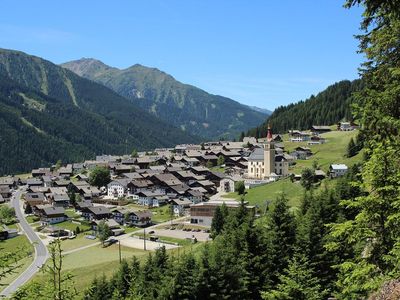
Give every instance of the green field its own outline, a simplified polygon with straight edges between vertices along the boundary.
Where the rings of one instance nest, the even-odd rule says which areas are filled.
[[[74,277],[75,286],[80,294],[78,298],[82,298],[84,291],[95,277],[99,277],[103,274],[109,277],[116,271],[119,265],[119,254],[118,245],[115,244],[108,247],[103,248],[99,245],[75,252],[64,256],[63,267],[63,272],[71,272]],[[142,262],[146,259],[150,251],[145,251],[121,246],[121,258],[129,260],[135,256]],[[193,245],[191,244],[183,247],[170,250],[168,252],[174,256],[180,256],[186,252],[190,251],[196,254],[200,251],[202,243],[198,243]],[[33,280],[40,282],[44,282],[46,280],[46,276],[42,273],[38,273]]]
[[[118,267],[119,261],[119,254],[118,245],[115,244],[108,247],[103,248],[99,245],[75,252],[64,256],[63,265],[63,272],[71,272],[74,276],[75,287],[80,293],[81,297],[84,290],[96,276],[99,277],[103,274],[109,276],[115,272]],[[135,256],[139,258],[147,257],[147,252],[140,250],[125,247],[121,247],[121,257],[128,260]],[[38,273],[33,280],[41,282],[45,281],[48,278],[42,273]]]
[[[290,206],[298,206],[304,192],[302,186],[298,183],[293,183],[288,179],[284,179],[268,184],[250,189],[245,196],[245,200],[249,202],[250,205],[256,205],[262,208],[265,206],[266,200],[270,201],[276,199],[279,194],[283,193],[288,197]],[[240,199],[240,196],[236,193],[230,193],[222,197]]]
[[[55,226],[65,229],[69,230],[76,231],[76,228],[79,227],[81,231],[86,231],[90,230],[91,227],[87,225],[81,224],[77,224],[70,221],[66,221],[59,223],[55,224]]]
[[[355,138],[358,132],[359,131],[349,131],[345,132],[339,131],[333,131],[320,135],[327,140],[325,144],[317,145],[307,145],[307,142],[292,142],[284,141],[285,151],[289,152],[293,151],[296,147],[301,146],[309,147],[314,154],[307,160],[297,160],[294,167],[290,168],[290,172],[297,174],[301,174],[302,169],[312,167],[314,161],[317,161],[318,165],[323,171],[327,172],[330,164],[337,163],[343,163],[349,166],[362,160],[362,153],[350,158],[346,157],[347,149],[348,144],[351,138]]]
[[[131,208],[138,211],[141,210],[149,210],[153,213],[152,220],[155,223],[162,223],[170,220],[171,218],[170,211],[170,207],[169,205],[165,205],[157,208],[146,208],[146,207],[135,204],[129,204],[125,207]],[[173,219],[177,217],[173,216]]]
[[[68,251],[71,250],[90,245],[94,244],[98,242],[98,240],[93,240],[85,238],[85,233],[80,233],[74,239],[70,239],[62,240],[61,242],[61,246],[64,251]]]
[[[4,241],[0,241],[0,252],[13,252],[18,248],[22,249],[27,252],[25,256],[16,264],[13,273],[9,274],[5,277],[0,280],[0,291],[4,289],[4,288],[21,274],[33,261],[33,255],[34,249],[25,235],[21,235],[14,238],[9,239]]]

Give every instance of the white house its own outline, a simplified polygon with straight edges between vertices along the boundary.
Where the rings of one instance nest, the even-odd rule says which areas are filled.
[[[129,179],[124,178],[122,179],[117,179],[111,182],[107,185],[107,193],[108,197],[113,198],[115,199],[120,198],[125,196],[127,191],[127,186],[130,181]]]
[[[329,171],[331,178],[334,178],[339,177],[345,175],[348,171],[348,167],[344,164],[333,164],[329,166]]]
[[[229,193],[230,192],[234,192],[235,190],[235,182],[232,178],[228,177],[221,179],[218,189],[219,192]]]

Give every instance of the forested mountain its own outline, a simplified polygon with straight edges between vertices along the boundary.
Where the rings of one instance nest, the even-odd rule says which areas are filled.
[[[248,135],[260,137],[266,135],[268,124],[269,122],[273,128],[274,132],[280,133],[284,133],[290,130],[301,130],[308,129],[313,125],[332,125],[344,119],[348,120],[352,120],[351,109],[352,93],[361,89],[362,83],[359,79],[352,81],[344,80],[330,86],[326,89],[315,96],[313,94],[309,99],[285,106],[281,106],[276,109],[268,119],[268,120],[258,127],[249,130]]]
[[[177,143],[196,142],[197,138],[188,135],[179,129],[167,124],[134,105],[108,88],[81,77],[48,61],[20,52],[8,50],[0,50],[0,156],[2,160],[0,167],[0,174],[27,171],[35,167],[43,166],[56,162],[59,158],[64,162],[78,161],[92,157],[96,154],[130,152],[133,147],[140,149],[152,149],[156,147],[172,146]]]
[[[171,76],[155,68],[150,68],[137,64],[122,70],[108,66],[96,59],[81,59],[62,64],[62,66],[82,76],[102,84],[112,89],[119,94],[129,99],[134,103],[169,123],[181,128],[189,133],[211,139],[222,137],[235,137],[241,132],[258,125],[265,120],[265,112],[260,112],[248,107],[228,98],[216,95],[212,95],[200,89],[190,85],[180,83]]]

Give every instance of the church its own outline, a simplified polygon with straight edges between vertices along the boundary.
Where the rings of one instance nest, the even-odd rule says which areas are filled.
[[[288,175],[289,164],[283,155],[276,155],[275,146],[272,136],[270,125],[268,128],[267,138],[263,145],[263,148],[256,148],[249,157],[248,162],[248,178],[261,179],[275,179],[278,177],[283,177]]]

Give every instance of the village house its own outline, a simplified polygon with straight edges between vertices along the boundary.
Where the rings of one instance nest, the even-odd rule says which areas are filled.
[[[329,168],[329,173],[331,178],[334,178],[339,177],[345,175],[348,171],[348,167],[344,164],[331,164]]]
[[[213,201],[203,202],[196,204],[190,206],[190,224],[197,224],[203,226],[210,227],[212,222],[213,217],[216,209],[224,204],[230,210],[239,208],[240,202],[232,200],[228,201]],[[250,210],[254,214],[255,212],[255,206],[249,206],[245,201],[246,209]]]
[[[1,186],[0,187],[0,194],[3,198],[4,199],[8,200],[11,197],[12,193],[12,192],[9,186],[5,185]]]
[[[193,203],[189,200],[184,198],[185,199],[172,199],[171,202],[173,212],[175,216],[181,216],[186,215],[190,207]]]
[[[70,206],[70,199],[68,195],[69,194],[64,193],[62,194],[50,194],[48,197],[48,199],[53,206],[58,207],[66,207]]]
[[[218,192],[227,193],[234,192],[235,190],[235,182],[232,178],[228,177],[226,177],[221,180],[218,190]]]
[[[119,223],[113,219],[106,219],[102,220],[92,220],[91,223],[92,229],[96,234],[97,236],[98,232],[98,227],[100,223],[101,222],[105,222],[105,223],[108,227],[110,230],[112,236],[117,236],[123,234],[125,230],[122,228],[121,228]]]
[[[312,152],[310,148],[306,147],[296,147],[294,151],[289,154],[296,159],[303,160],[305,160],[312,156]]]
[[[130,181],[130,179],[124,178],[122,179],[116,179],[110,182],[107,186],[107,193],[108,197],[116,199],[119,198],[123,197],[127,194],[128,184]]]
[[[137,211],[130,209],[124,208],[120,208],[118,209],[113,210],[113,216],[115,221],[122,225],[143,227],[146,226],[151,225],[152,221],[151,219],[153,214],[149,211]]]
[[[92,221],[93,220],[99,220],[106,219],[110,218],[111,214],[111,212],[107,207],[103,206],[87,206],[89,207],[84,207],[81,209],[82,215],[85,219]]]
[[[331,131],[331,127],[329,126],[320,126],[314,125],[312,126],[311,126],[310,130],[313,134],[317,135],[323,133],[329,132]]]
[[[158,197],[165,196],[165,192],[161,190],[153,191],[149,190],[145,190],[135,194],[139,197],[138,202],[138,204],[141,205],[148,207],[156,207],[160,206],[160,204],[157,198]]]
[[[40,220],[41,224],[45,226],[50,224],[54,224],[62,222],[66,220],[68,218],[66,217],[64,208],[60,207],[54,207],[50,205],[46,205],[41,207],[37,206],[39,210]]]
[[[358,128],[359,127],[349,122],[340,122],[338,125],[338,130],[343,131],[352,131]]]
[[[289,130],[290,141],[293,142],[301,142],[310,140],[311,134],[306,132],[302,132],[297,130],[291,130],[290,132]]]
[[[39,205],[44,205],[47,201],[44,194],[42,193],[27,193],[23,196],[25,197],[24,207],[29,204],[32,207]]]

